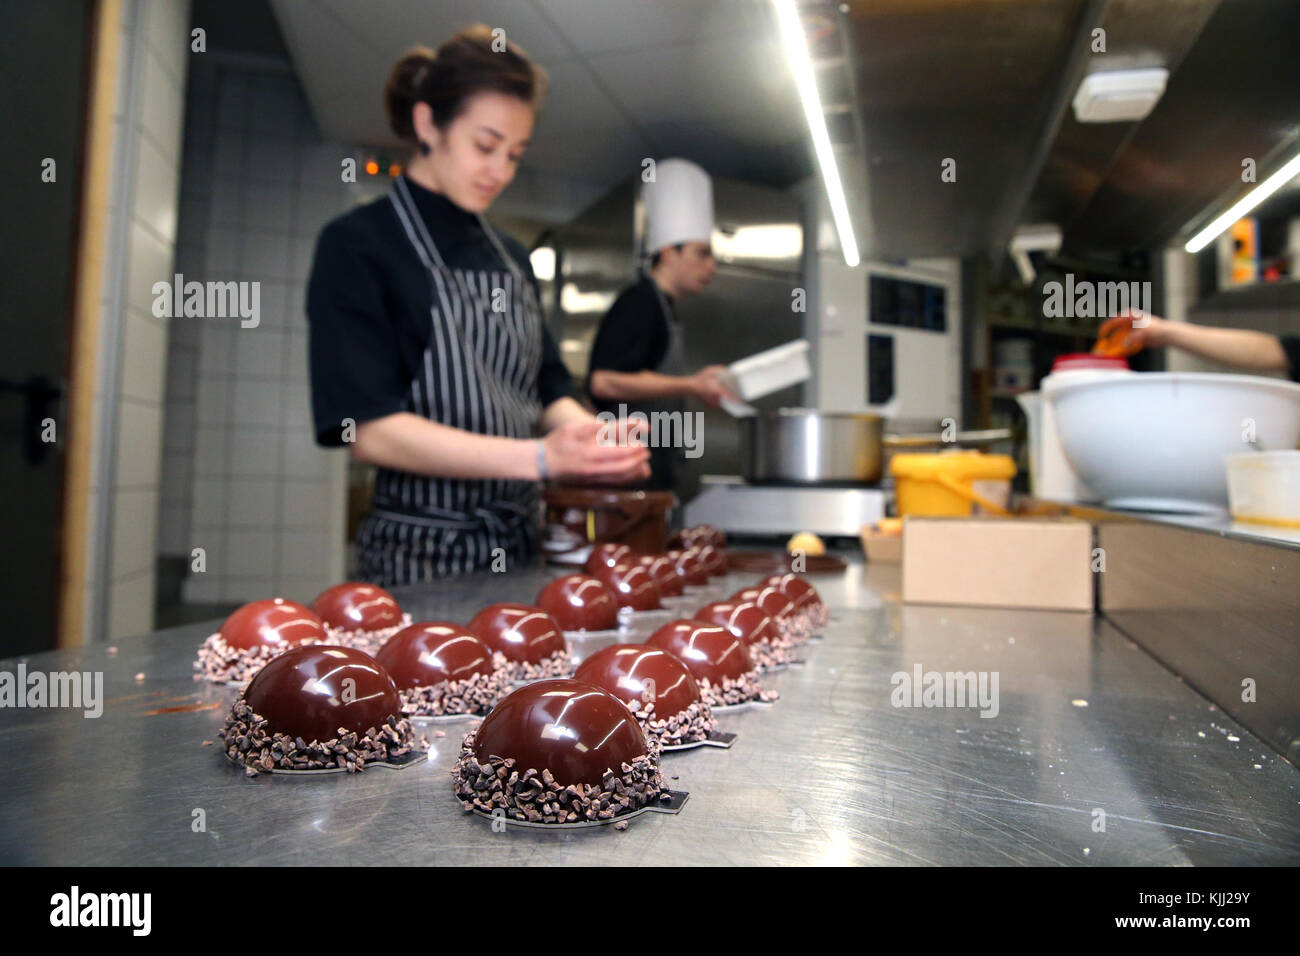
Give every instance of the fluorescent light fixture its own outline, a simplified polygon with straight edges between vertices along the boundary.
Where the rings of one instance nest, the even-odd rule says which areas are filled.
[[[1215,219],[1186,243],[1185,250],[1189,253],[1198,253],[1219,235],[1277,191],[1284,185],[1300,174],[1300,154],[1298,154],[1233,205],[1224,213]]]
[[[716,229],[712,236],[712,246],[715,256],[724,262],[736,259],[782,259],[798,257],[802,249],[802,229],[799,225],[777,223],[737,227],[730,235]]]
[[[852,268],[859,264],[859,254],[846,200],[825,120],[805,35],[794,0],[772,0],[784,48],[806,118],[819,168],[846,264]]]
[[[535,277],[540,281],[553,281],[555,277],[556,255],[554,248],[545,246],[541,246],[533,250],[530,254],[530,261]]]

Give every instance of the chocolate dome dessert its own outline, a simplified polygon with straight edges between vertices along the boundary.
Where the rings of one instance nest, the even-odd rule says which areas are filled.
[[[806,617],[798,614],[794,600],[774,586],[761,586],[740,589],[728,598],[729,601],[755,603],[769,615],[783,638],[794,644],[802,644],[808,640],[812,632],[809,622]]]
[[[484,608],[469,622],[467,629],[476,636],[493,652],[495,665],[506,672],[507,680],[531,680],[567,676],[572,673],[573,664],[559,624],[552,616],[538,607],[513,603],[497,603]]]
[[[373,655],[395,633],[411,623],[410,615],[404,614],[393,595],[379,586],[362,582],[347,582],[327,588],[312,603],[312,609],[323,621],[331,643],[354,647]]]
[[[722,550],[711,544],[706,544],[697,545],[697,553],[700,561],[703,566],[708,577],[717,577],[724,576],[727,572],[727,560]]]
[[[410,753],[416,745],[409,721],[402,716],[400,696],[391,677],[373,658],[355,649],[330,645],[309,645],[289,649],[262,668],[235,702],[221,734],[229,758],[244,765],[250,775],[273,770],[307,770],[340,769],[355,773],[368,762],[392,760]]]
[[[683,550],[665,552],[673,561],[675,570],[684,585],[689,586],[702,586],[707,584],[708,574],[700,560],[698,550],[691,548]]]
[[[709,706],[702,698],[698,683],[680,660],[663,649],[636,644],[618,644],[603,648],[580,665],[573,678],[599,687],[621,700],[637,718],[650,743],[658,748],[706,739],[717,724]]]
[[[508,679],[496,669],[491,651],[478,637],[458,625],[444,622],[419,622],[403,629],[387,641],[376,656],[376,660],[391,676],[401,696],[404,713],[410,717],[440,716],[456,714],[486,714],[508,691]]]
[[[619,604],[609,587],[599,579],[586,574],[569,574],[550,581],[539,593],[535,603],[554,618],[564,631],[598,631],[616,628]]]
[[[693,616],[698,620],[720,625],[741,639],[755,664],[761,671],[789,663],[792,658],[793,643],[783,637],[769,616],[756,603],[726,601],[708,604],[700,608]]]
[[[794,605],[794,614],[806,618],[810,628],[814,633],[825,627],[829,620],[829,610],[812,584],[798,574],[788,573],[771,576],[760,582],[760,587],[768,586],[774,587],[791,599]]]
[[[680,619],[661,626],[645,643],[667,651],[678,657],[699,683],[702,698],[713,707],[750,701],[775,699],[777,695],[762,688],[756,668],[742,641],[724,627],[696,620]]]
[[[648,568],[639,564],[619,564],[611,567],[599,567],[592,575],[608,587],[620,609],[635,611],[656,610],[662,608],[660,590]]]
[[[673,559],[664,554],[657,555],[641,555],[637,557],[636,562],[649,570],[659,589],[661,597],[673,597],[682,595],[684,591],[683,581],[677,573]]]
[[[635,561],[636,554],[631,547],[625,544],[606,542],[595,545],[585,565],[585,569],[588,574],[595,575],[598,568],[614,566]]]
[[[466,736],[458,762],[452,770],[456,794],[465,809],[491,814],[499,810],[509,820],[547,824],[614,821],[619,815],[637,810],[666,795],[656,754],[630,711],[614,696],[596,686],[574,680],[544,680],[519,688],[500,702],[474,732]]]
[[[324,643],[327,639],[326,630],[318,616],[303,605],[281,598],[274,598],[245,604],[230,615],[217,633],[209,636],[200,647],[194,667],[200,673],[195,677],[217,682],[247,682],[270,660],[292,647],[303,644]]]

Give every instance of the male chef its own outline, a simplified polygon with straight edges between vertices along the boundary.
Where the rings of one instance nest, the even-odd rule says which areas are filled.
[[[708,366],[692,374],[686,374],[681,330],[673,307],[678,300],[704,290],[716,270],[711,243],[713,224],[712,180],[700,166],[681,158],[658,161],[654,180],[644,185],[643,198],[646,213],[648,269],[643,267],[636,282],[623,290],[602,320],[591,353],[587,390],[597,411],[612,415],[642,413],[653,424],[653,412],[684,414],[685,398],[694,398],[714,408],[730,394],[719,377],[725,366]],[[672,491],[682,448],[651,445],[651,477],[641,488]]]

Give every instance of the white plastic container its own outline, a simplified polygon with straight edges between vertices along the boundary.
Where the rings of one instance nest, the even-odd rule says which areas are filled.
[[[1300,441],[1300,384],[1257,376],[1181,373],[1146,373],[1061,383],[1045,393],[1055,412],[1062,448],[1072,468],[1109,506],[1126,509],[1197,513],[1224,513],[1228,507],[1226,457],[1245,451],[1251,436],[1262,449],[1294,449]]]
[[[1025,412],[1029,425],[1029,456],[1031,490],[1035,496],[1046,500],[1065,502],[1091,502],[1099,500],[1098,494],[1079,477],[1069,463],[1061,443],[1054,409],[1045,395],[1063,383],[1096,380],[1134,374],[1120,361],[1103,362],[1084,356],[1073,358],[1066,356],[1054,364],[1054,371],[1043,379],[1041,391],[1017,396],[1017,401]]]
[[[1227,479],[1231,514],[1236,521],[1300,528],[1300,449],[1235,454],[1227,456]]]
[[[734,391],[744,400],[751,401],[782,389],[808,380],[811,376],[808,340],[800,339],[734,362],[728,368],[734,384]]]

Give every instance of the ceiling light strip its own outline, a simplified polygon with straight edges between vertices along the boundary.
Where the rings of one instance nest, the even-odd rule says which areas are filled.
[[[1300,174],[1300,154],[1297,154],[1276,172],[1258,185],[1241,199],[1194,236],[1184,247],[1188,253],[1198,253],[1219,235],[1277,191],[1288,182]]]
[[[780,31],[782,42],[806,118],[819,168],[846,264],[850,267],[858,266],[860,260],[847,203],[827,128],[804,31],[793,0],[772,0]]]

